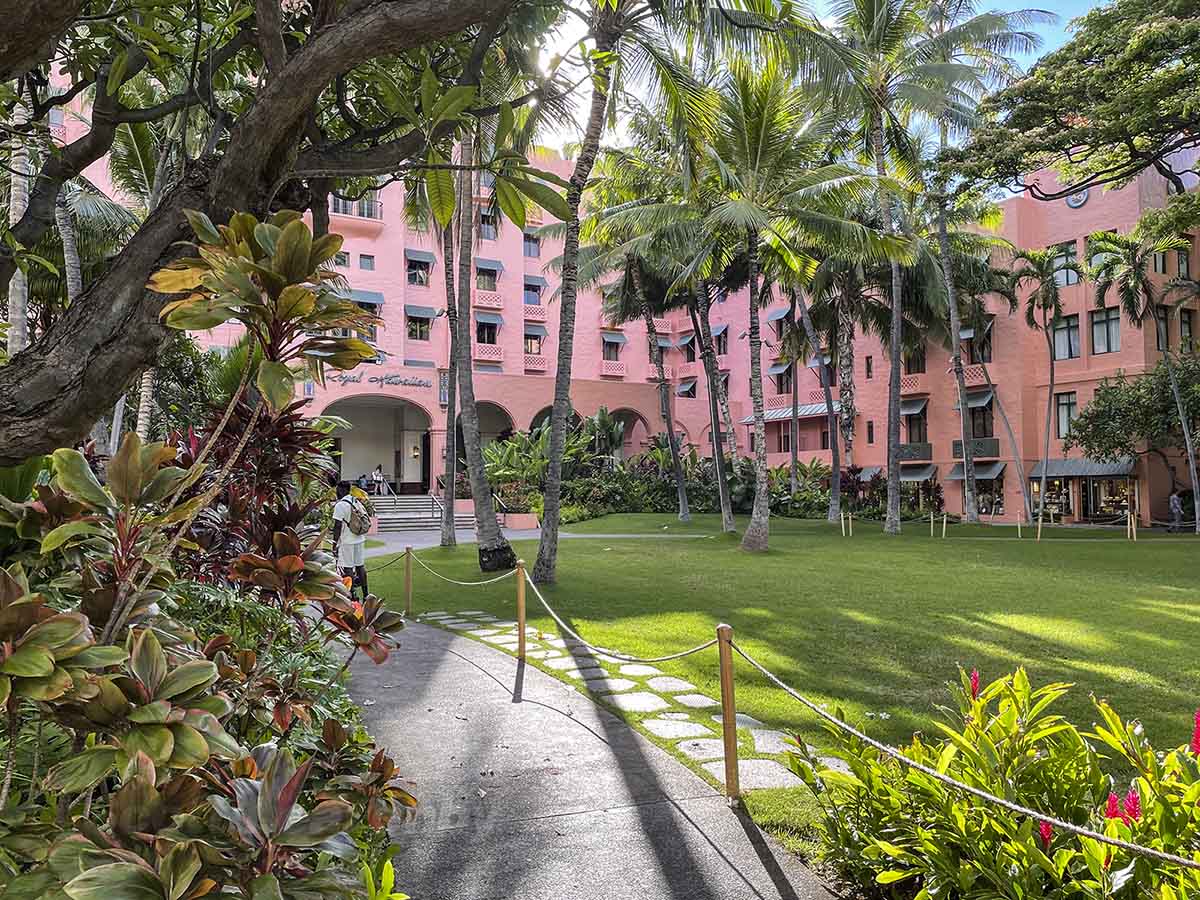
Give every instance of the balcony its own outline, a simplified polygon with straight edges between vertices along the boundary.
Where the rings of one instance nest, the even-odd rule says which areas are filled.
[[[817,389],[809,392],[807,402],[811,404],[821,403],[822,405],[825,402],[823,389]],[[839,400],[839,390],[831,387],[832,397],[835,402]]]
[[[600,369],[600,375],[604,377],[624,377],[626,373],[626,366],[623,361],[615,360],[601,360]]]
[[[922,461],[932,461],[933,455],[932,444],[928,442],[920,442],[918,443],[903,443],[898,446],[897,451],[897,457],[901,462]]]
[[[973,458],[977,459],[986,458],[999,458],[1000,454],[1000,444],[998,439],[994,437],[976,438],[971,441],[973,452]],[[954,440],[952,446],[952,454],[954,459],[961,459],[963,455],[963,446],[961,440]]]
[[[775,394],[766,396],[765,401],[766,409],[777,409],[790,408],[792,404],[791,392],[783,394]]]
[[[484,362],[499,363],[503,363],[503,348],[498,345],[475,343],[473,350],[473,359]]]
[[[901,395],[925,394],[929,393],[929,383],[926,372],[921,374],[901,375]]]
[[[698,377],[703,371],[702,365],[698,360],[691,362],[684,362],[674,367],[675,377],[680,378],[685,378]]]
[[[652,382],[658,382],[657,368],[651,363],[646,375],[646,380]],[[668,381],[672,380],[674,376],[673,374],[674,370],[672,366],[668,365],[663,365],[664,378]]]
[[[335,197],[330,198],[330,215],[338,219],[340,224],[360,233],[375,234],[382,230],[383,223],[382,203],[376,199],[365,198],[353,201]]]
[[[531,304],[524,304],[524,320],[528,322],[545,322],[547,319],[547,311],[544,306]]]
[[[524,358],[524,368],[527,373],[545,373],[547,370],[547,358],[544,356],[525,353]]]
[[[987,380],[984,375],[983,366],[979,365],[970,365],[964,367],[964,375],[965,383],[968,388],[973,387],[986,386]]]
[[[473,304],[476,308],[487,309],[503,309],[503,298],[500,293],[491,291],[475,291],[473,297]]]
[[[655,318],[653,321],[655,331],[660,335],[669,335],[673,330],[672,323],[667,319]]]

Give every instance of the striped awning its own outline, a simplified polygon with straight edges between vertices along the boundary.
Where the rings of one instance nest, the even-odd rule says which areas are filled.
[[[928,402],[928,398],[915,398],[917,399],[902,400],[900,406],[900,416],[918,415],[926,409]]]
[[[548,335],[547,328],[543,325],[538,323],[524,323],[524,332],[526,336],[532,336],[544,338]]]
[[[936,475],[937,467],[932,464],[921,464],[917,465],[901,465],[900,480],[903,482],[921,482],[929,480]]]
[[[504,266],[502,262],[492,259],[476,257],[474,261],[477,269],[490,270],[500,272],[504,272]]]
[[[681,348],[691,343],[695,337],[695,333],[690,333],[683,336],[677,341],[676,346]]]
[[[627,340],[625,335],[621,332],[605,331],[601,333],[602,341],[606,343],[617,344],[624,344]]]
[[[404,252],[406,261],[418,261],[428,263],[432,265],[436,260],[435,254],[429,251],[409,248],[405,248]]]
[[[1007,463],[995,461],[975,464],[975,478],[988,480],[998,478],[1004,471]],[[965,481],[964,463],[956,463],[947,477],[947,481]]]
[[[544,277],[535,275],[526,274],[524,277],[524,281],[526,285],[535,285],[543,288],[548,287],[548,282]]]
[[[967,406],[971,409],[982,408],[987,406],[993,401],[994,393],[990,388],[982,391],[968,392],[967,397]],[[956,402],[954,406],[954,410],[959,410],[960,405]]]
[[[476,310],[475,317],[478,322],[489,324],[493,324],[498,326],[503,324],[503,320],[501,315],[497,313]]]
[[[786,307],[772,310],[766,315],[766,321],[770,322],[777,321],[784,318],[788,315],[790,308]]]
[[[673,343],[669,337],[659,335],[657,338],[657,344],[660,348],[669,349],[673,347]]]
[[[404,308],[406,316],[410,318],[415,318],[432,319],[436,317],[437,311],[431,307],[417,305],[405,304]]]
[[[712,327],[711,331],[712,337],[716,338],[722,334],[727,330],[728,326],[727,324],[719,324]]]
[[[681,396],[689,392],[695,388],[697,381],[698,380],[694,378],[682,380],[676,388],[676,394]]]
[[[1106,462],[1083,458],[1070,458],[1066,459],[1050,459],[1046,466],[1046,477],[1051,478],[1078,477],[1126,477],[1132,474],[1136,463],[1135,458],[1125,458],[1110,462]],[[1033,468],[1029,477],[1038,480],[1042,474],[1043,465],[1039,461]]]
[[[778,361],[770,366],[767,371],[767,374],[772,376],[781,374],[787,371],[791,368],[792,364],[790,361]]]
[[[824,417],[828,414],[824,403],[816,403],[814,404],[798,404],[796,418],[809,418]],[[765,410],[764,420],[768,422],[792,419],[792,409],[790,405],[784,407]],[[749,425],[754,423],[754,416],[750,415],[741,420],[741,424]],[[840,404],[835,401],[833,405],[835,414],[840,410]]]

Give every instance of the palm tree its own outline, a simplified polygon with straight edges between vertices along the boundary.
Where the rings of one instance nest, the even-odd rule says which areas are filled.
[[[10,227],[16,225],[25,213],[29,199],[30,155],[26,140],[14,131],[9,157],[9,187],[8,220]],[[18,267],[10,280],[7,293],[9,317],[9,325],[7,333],[7,350],[10,358],[26,347],[29,341],[28,316],[28,282],[26,274]],[[13,112],[13,122],[18,125],[26,118],[24,105],[18,100]]]
[[[799,312],[803,330],[804,342],[792,341],[798,353],[793,355],[794,367],[803,356],[804,349],[816,356],[825,406],[831,454],[830,497],[827,517],[829,522],[840,521],[841,463],[838,429],[838,412],[834,406],[828,366],[823,355],[821,340],[811,317],[801,289],[789,286],[788,291],[793,307]],[[793,389],[798,379],[798,373],[793,375]],[[797,441],[793,431],[793,442]]]
[[[1194,515],[1196,532],[1200,534],[1200,489],[1191,425],[1183,399],[1169,344],[1167,322],[1158,315],[1165,294],[1154,282],[1150,274],[1155,255],[1186,247],[1189,243],[1180,237],[1146,238],[1135,229],[1130,235],[1121,235],[1111,232],[1097,232],[1088,237],[1088,248],[1094,264],[1089,274],[1095,285],[1095,300],[1098,308],[1103,308],[1110,289],[1115,287],[1117,299],[1125,316],[1139,329],[1148,318],[1156,323],[1158,346],[1164,348],[1163,357],[1180,420],[1193,492]]]
[[[1016,266],[1011,274],[1011,289],[1015,292],[1027,286],[1032,288],[1025,300],[1025,319],[1029,327],[1042,333],[1046,342],[1049,364],[1049,377],[1039,492],[1038,519],[1043,516],[1045,507],[1051,431],[1054,410],[1055,366],[1055,327],[1062,318],[1062,303],[1060,289],[1060,278],[1065,285],[1068,272],[1082,277],[1083,271],[1078,264],[1053,250],[1029,250],[1016,251],[1013,257]]]

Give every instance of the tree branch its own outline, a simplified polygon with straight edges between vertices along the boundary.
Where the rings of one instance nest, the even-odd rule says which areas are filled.
[[[258,37],[258,46],[269,74],[275,76],[281,71],[288,59],[282,33],[282,14],[279,0],[255,0],[255,20]]]

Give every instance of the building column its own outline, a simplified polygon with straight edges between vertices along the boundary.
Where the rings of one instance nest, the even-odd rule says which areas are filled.
[[[445,470],[446,430],[444,426],[440,428],[430,428],[429,432],[430,438],[430,492],[440,496],[443,492],[438,488],[438,479],[443,477]]]

